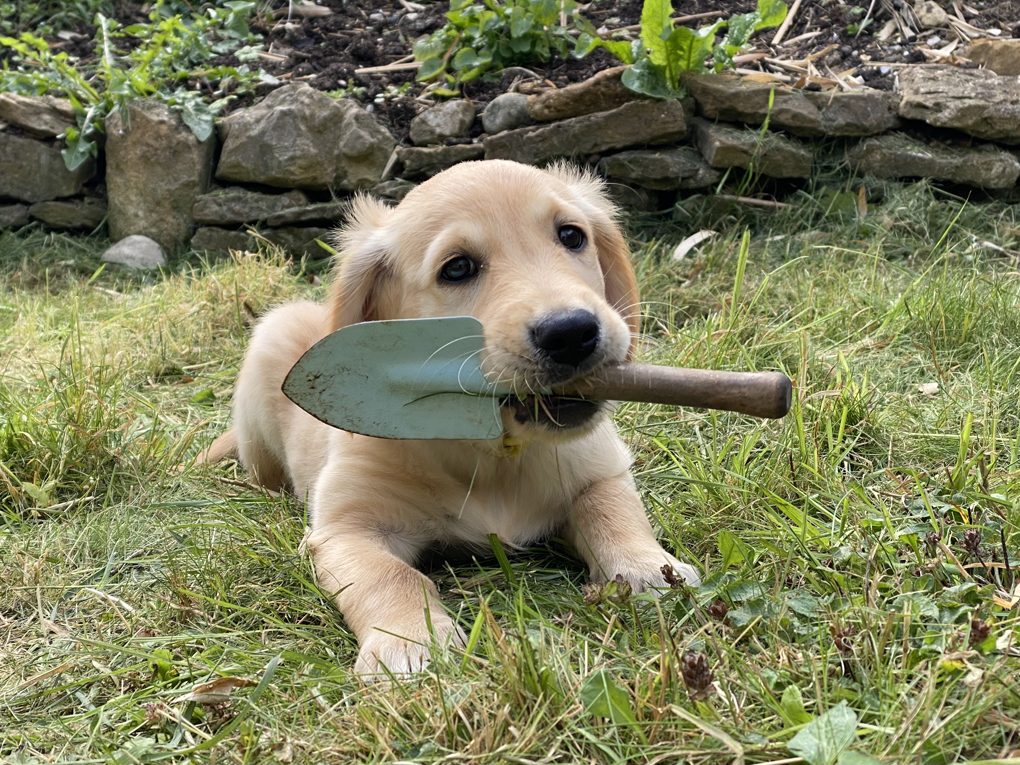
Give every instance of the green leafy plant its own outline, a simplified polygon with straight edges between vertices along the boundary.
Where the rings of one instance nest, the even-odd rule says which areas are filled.
[[[850,19],[857,19],[864,15],[866,17],[860,21],[854,20],[847,24],[846,29],[847,34],[858,35],[866,31],[872,24],[873,18],[866,15],[866,9],[856,6],[849,8],[848,15]]]
[[[572,0],[485,0],[484,4],[471,4],[469,0],[451,0],[446,25],[414,45],[415,59],[423,63],[416,77],[422,82],[446,76],[450,82],[468,82],[488,72],[514,65],[548,61],[554,52],[565,58],[574,46],[571,28],[578,19],[576,5]]]
[[[74,28],[90,24],[97,13],[111,15],[115,12],[112,0],[43,0],[39,2],[26,2],[26,0],[7,0],[0,3],[0,32],[7,34],[18,34],[24,31],[32,31],[40,35],[49,35],[55,30]]]
[[[632,65],[623,75],[623,83],[633,91],[657,98],[675,98],[683,94],[680,81],[681,75],[687,72],[704,72],[710,68],[717,72],[733,67],[733,57],[744,47],[755,31],[780,25],[786,17],[787,5],[781,0],[758,0],[758,7],[754,12],[736,15],[727,20],[723,19],[697,30],[681,27],[674,28],[672,18],[673,8],[670,0],[645,0],[642,10],[640,39],[632,43],[599,39],[592,30],[586,30],[578,39],[575,55],[585,55],[597,47],[603,47],[622,61]],[[716,38],[724,29],[726,34],[717,42]]]
[[[67,167],[73,170],[98,153],[97,137],[103,132],[107,117],[133,99],[159,99],[179,113],[183,121],[201,141],[212,134],[215,115],[228,103],[227,87],[238,93],[268,79],[263,73],[250,71],[249,67],[205,66],[214,57],[256,40],[248,28],[248,18],[255,4],[244,0],[229,0],[220,7],[207,9],[206,15],[185,19],[180,16],[161,17],[158,9],[153,12],[150,23],[121,27],[119,23],[99,13],[95,19],[95,61],[83,66],[63,52],[53,53],[45,39],[25,31],[18,38],[0,37],[0,45],[13,51],[14,70],[7,63],[0,73],[0,91],[11,91],[27,95],[59,94],[69,98],[77,115],[77,127],[68,129],[63,137],[67,148],[62,152]],[[118,48],[118,43],[130,37],[133,49],[126,53]],[[208,87],[209,96],[189,87],[189,80]]]

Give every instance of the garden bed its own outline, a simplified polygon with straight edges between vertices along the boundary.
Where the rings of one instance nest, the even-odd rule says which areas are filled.
[[[421,99],[429,97],[428,84],[416,81],[417,69],[409,68],[412,43],[420,37],[434,32],[446,22],[447,2],[426,2],[321,0],[316,6],[329,14],[303,17],[300,12],[287,14],[288,4],[275,1],[255,14],[250,27],[265,49],[254,64],[282,82],[304,82],[325,92],[346,91],[348,96],[370,106],[398,140],[405,140],[410,120],[421,108]],[[866,87],[891,89],[894,67],[945,60],[962,62],[958,52],[965,40],[983,35],[993,38],[1020,37],[1020,0],[978,0],[946,6],[948,21],[938,25],[922,24],[907,2],[873,3],[868,0],[803,0],[780,45],[772,45],[777,30],[767,29],[753,34],[744,57],[768,56],[743,63],[740,68],[791,77],[790,65],[810,61],[819,78],[829,78],[829,72],[855,78]],[[548,62],[530,62],[525,68],[474,80],[461,86],[463,96],[480,105],[528,80],[535,87],[563,87],[621,63],[601,48],[580,59],[554,54]],[[596,0],[582,7],[581,13],[605,38],[638,39],[642,0]],[[94,37],[96,29],[87,18],[62,16],[60,27],[49,27],[47,36],[54,50],[66,52],[84,68],[95,62]],[[755,9],[755,0],[684,0],[674,3],[675,15],[695,27]],[[124,26],[145,22],[148,6],[125,1],[107,9]],[[237,98],[224,109],[224,114],[251,104],[275,85],[262,85],[256,92]],[[230,52],[212,60],[214,64],[238,67],[246,63]],[[0,45],[0,63],[10,54]],[[191,87],[202,89],[201,78],[195,78]],[[884,27],[901,22],[891,31]]]

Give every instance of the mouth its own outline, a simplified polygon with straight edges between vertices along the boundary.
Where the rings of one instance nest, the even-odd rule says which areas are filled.
[[[517,423],[539,425],[548,429],[562,431],[585,426],[604,408],[605,402],[583,399],[576,396],[532,395],[521,397],[511,395],[501,400],[501,405],[510,409]]]

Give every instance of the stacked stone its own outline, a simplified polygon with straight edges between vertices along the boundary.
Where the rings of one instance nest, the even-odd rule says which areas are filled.
[[[30,98],[11,93],[0,93],[0,229],[20,228],[34,219],[57,228],[89,231],[100,225],[106,216],[105,204],[98,200],[81,196],[84,186],[96,176],[96,162],[90,159],[74,171],[67,171],[61,152],[66,147],[57,137],[76,124],[74,112],[69,101],[48,97]]]
[[[775,178],[810,178],[822,149],[857,175],[884,178],[928,178],[988,189],[1007,189],[1016,186],[1020,164],[1012,147],[1020,144],[1020,77],[991,70],[944,67],[907,68],[899,73],[895,93],[873,90],[814,92],[732,74],[691,76],[685,83],[691,96],[680,102],[641,98],[622,85],[622,66],[565,88],[497,96],[482,112],[480,135],[475,105],[455,99],[423,111],[410,123],[410,146],[402,146],[365,110],[351,100],[333,99],[303,84],[280,87],[258,104],[220,121],[218,134],[201,143],[166,106],[156,102],[133,102],[126,113],[108,119],[105,150],[107,202],[88,193],[97,173],[94,160],[71,172],[64,167],[59,136],[75,122],[70,105],[57,99],[0,94],[0,228],[19,228],[34,220],[49,228],[90,231],[106,219],[113,239],[144,235],[169,252],[189,248],[213,253],[252,249],[260,237],[296,255],[326,256],[332,230],[345,214],[344,196],[364,190],[396,203],[417,183],[459,162],[500,158],[541,165],[566,157],[598,169],[622,204],[654,210],[672,202],[678,192],[714,187],[728,168],[747,169]],[[951,131],[959,140],[920,140],[926,125]]]

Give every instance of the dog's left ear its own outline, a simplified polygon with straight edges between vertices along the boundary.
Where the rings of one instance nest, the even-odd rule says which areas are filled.
[[[340,264],[335,268],[328,301],[331,332],[352,324],[378,319],[378,297],[389,268],[388,259],[391,251],[387,227],[394,209],[366,195],[358,195],[351,205],[348,223],[340,230],[335,239],[340,253]]]
[[[628,246],[617,223],[618,208],[607,198],[603,181],[590,173],[586,173],[566,164],[557,164],[548,170],[569,186],[589,214],[593,227],[594,243],[603,275],[607,302],[624,318],[632,335],[628,359],[634,355],[641,326],[640,296]]]

